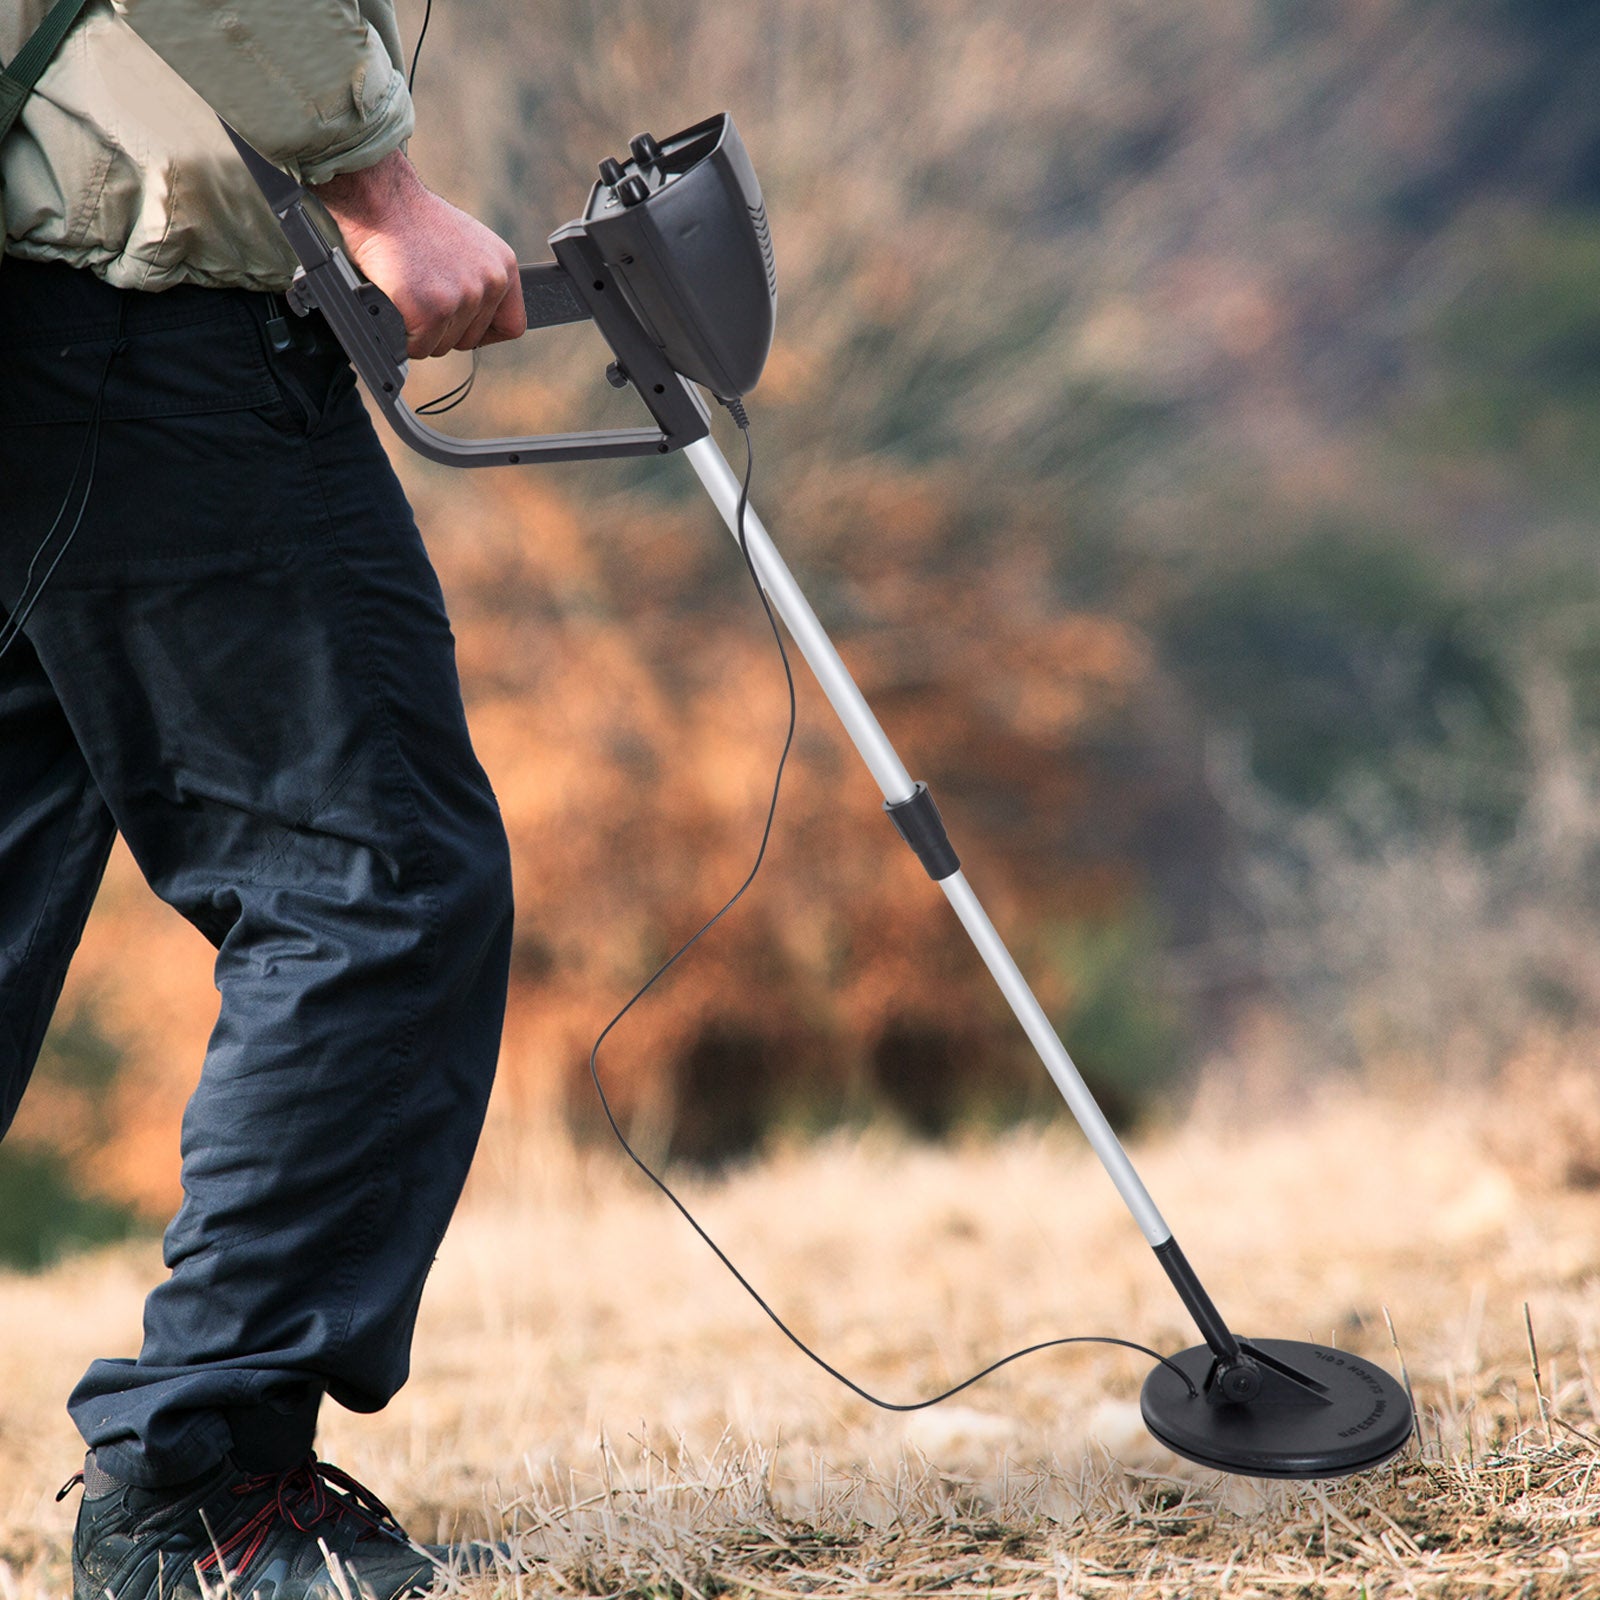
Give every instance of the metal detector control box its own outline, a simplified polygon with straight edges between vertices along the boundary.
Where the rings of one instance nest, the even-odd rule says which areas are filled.
[[[554,234],[549,241],[559,260],[566,242],[583,234],[600,250],[604,264],[648,334],[678,372],[724,399],[740,397],[755,388],[769,351],[775,324],[776,271],[765,208],[755,171],[731,119],[723,113],[658,143],[646,133],[632,140],[630,163],[604,162],[581,219]]]
[[[519,268],[529,330],[592,320],[615,354],[606,376],[615,387],[633,386],[657,426],[468,440],[441,432],[417,416],[401,397],[409,370],[403,319],[379,287],[365,281],[318,223],[305,190],[228,127],[228,134],[271,207],[301,265],[288,296],[297,313],[321,312],[395,432],[422,455],[453,466],[500,466],[671,453],[709,435],[708,411],[690,382],[730,400],[752,390],[769,353],[775,321],[776,279],[771,239],[758,180],[731,116],[723,112],[659,141],[646,132],[631,140],[628,160],[605,159],[582,215],[549,237],[553,260]]]

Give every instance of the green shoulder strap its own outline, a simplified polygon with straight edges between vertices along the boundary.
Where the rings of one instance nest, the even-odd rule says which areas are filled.
[[[57,0],[55,4],[9,65],[0,70],[0,140],[9,132],[26,98],[68,31],[88,0]]]

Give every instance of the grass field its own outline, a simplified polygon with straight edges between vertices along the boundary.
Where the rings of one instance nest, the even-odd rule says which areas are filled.
[[[1153,1446],[1137,1420],[1143,1357],[1094,1345],[1028,1358],[940,1408],[903,1417],[872,1409],[808,1364],[773,1330],[667,1205],[606,1150],[582,1152],[498,1125],[429,1285],[411,1386],[378,1418],[329,1412],[319,1448],[383,1494],[418,1536],[494,1531],[518,1553],[494,1585],[504,1595],[1130,1595],[1600,1595],[1600,1400],[1594,1369],[1600,1314],[1600,1198],[1583,1163],[1588,1076],[1572,1054],[1531,1059],[1520,1081],[1494,1092],[1337,1088],[1285,1097],[1234,1087],[1201,1094],[1191,1116],[1134,1144],[1145,1179],[1225,1313],[1243,1333],[1334,1341],[1405,1370],[1419,1406],[1420,1435],[1394,1465],[1332,1485],[1267,1484],[1195,1470]],[[931,1392],[1018,1345],[1066,1333],[1115,1333],[1168,1350],[1194,1340],[1154,1261],[1074,1131],[1063,1127],[940,1149],[873,1135],[781,1150],[720,1180],[684,1180],[688,1202],[801,1333],[859,1381],[894,1400]],[[159,1268],[156,1247],[141,1243],[0,1285],[0,1598],[22,1600],[69,1593],[65,1553],[75,1501],[52,1500],[79,1455],[60,1400],[90,1356],[135,1348],[142,1291]]]

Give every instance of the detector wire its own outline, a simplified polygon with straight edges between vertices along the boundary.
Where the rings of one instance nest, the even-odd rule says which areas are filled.
[[[598,1068],[598,1054],[608,1035],[669,970],[742,898],[762,866],[771,836],[782,779],[796,730],[797,708],[793,672],[773,611],[750,552],[745,524],[753,466],[753,447],[745,408],[738,399],[723,402],[740,428],[746,451],[746,464],[735,519],[738,544],[778,646],[788,690],[789,718],[758,853],[746,878],[721,908],[659,966],[603,1028],[590,1051],[589,1070],[607,1122],[619,1145],[635,1166],[672,1205],[778,1329],[806,1357],[856,1395],[883,1411],[916,1412],[950,1399],[1012,1362],[1045,1350],[1071,1344],[1096,1343],[1125,1348],[1152,1357],[1177,1375],[1193,1398],[1198,1392],[1189,1376],[1170,1359],[1139,1343],[1109,1336],[1074,1336],[1041,1341],[1011,1353],[934,1396],[911,1402],[897,1402],[878,1397],[831,1364],[797,1335],[702,1225],[662,1177],[639,1155],[624,1133],[609,1101]]]
[[[26,624],[83,523],[93,488],[99,449],[105,391],[112,364],[123,348],[124,301],[119,304],[116,330],[100,374],[88,422],[61,505],[50,526],[32,553],[16,605],[0,626],[0,660],[23,634]],[[74,520],[38,582],[34,585],[34,572],[67,513],[87,456],[87,472]]]
[[[424,16],[414,47],[407,80],[408,94],[414,92],[418,63],[431,18],[433,0],[426,0]]]

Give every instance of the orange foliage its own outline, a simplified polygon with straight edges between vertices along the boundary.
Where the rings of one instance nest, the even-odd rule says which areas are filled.
[[[448,498],[426,479],[414,488],[452,606],[475,744],[498,792],[512,845],[519,916],[501,1082],[524,1115],[594,1119],[584,1066],[597,1031],[653,969],[739,886],[755,858],[787,715],[787,695],[772,639],[746,580],[712,603],[694,599],[694,566],[708,557],[740,570],[732,544],[707,544],[707,511],[581,505],[550,480],[506,475],[495,483],[451,479]],[[793,649],[800,723],[766,863],[751,893],[612,1035],[601,1065],[621,1114],[667,1138],[692,1094],[695,1050],[720,1037],[763,1057],[778,1080],[750,1085],[764,1115],[801,1102],[845,1104],[868,1093],[874,1043],[896,1027],[980,1042],[1008,1025],[956,922],[881,814],[881,798]],[[802,497],[805,523],[837,550],[844,525],[871,524],[872,544],[845,552],[871,616],[839,644],[914,772],[935,780],[959,850],[981,826],[961,796],[1005,790],[1012,821],[978,846],[978,885],[998,919],[1016,922],[1105,899],[1105,872],[1051,860],[1052,843],[1095,798],[1072,747],[1139,691],[1150,669],[1139,641],[1117,622],[1055,611],[1036,554],[1023,547],[982,574],[937,575],[911,559],[950,519],[951,501],[935,475],[872,475]],[[131,860],[119,850],[74,968],[63,1015],[85,1006],[127,1059],[92,1167],[94,1184],[158,1212],[176,1199],[176,1122],[216,1011],[209,946],[143,889]],[[67,1091],[43,1084],[18,1125],[22,1138],[53,1137],[70,1122]]]

